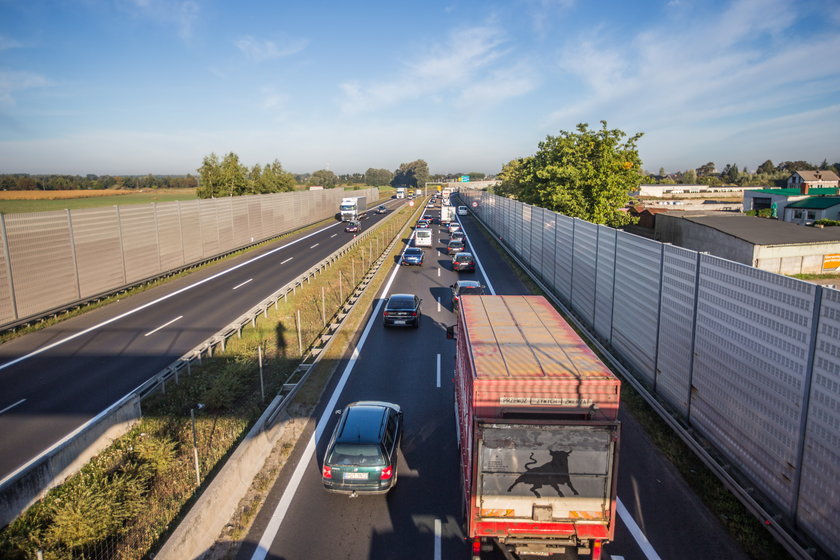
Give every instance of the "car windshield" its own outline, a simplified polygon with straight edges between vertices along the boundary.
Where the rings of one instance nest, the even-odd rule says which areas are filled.
[[[452,241],[449,243],[449,247],[452,248],[462,248],[464,245],[464,243],[460,241]]]
[[[406,256],[417,257],[423,254],[422,250],[416,249],[406,249],[405,254]]]
[[[391,298],[388,303],[387,308],[390,309],[402,310],[409,309],[414,309],[415,306],[413,298]]]
[[[325,462],[334,465],[384,466],[386,463],[382,454],[380,446],[373,444],[360,444],[336,443]]]

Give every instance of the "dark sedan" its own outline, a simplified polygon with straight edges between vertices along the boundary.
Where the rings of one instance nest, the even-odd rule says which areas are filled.
[[[361,232],[361,223],[358,221],[349,221],[345,227],[345,232],[348,232],[357,233]]]
[[[424,258],[424,251],[421,249],[413,247],[405,249],[401,263],[403,265],[413,265],[422,266]]]
[[[453,258],[452,265],[454,271],[461,272],[469,271],[470,272],[474,272],[476,268],[476,264],[473,255],[468,252],[458,252]]]
[[[422,315],[420,308],[422,300],[414,294],[392,294],[389,298],[385,306],[383,313],[383,323],[385,327],[396,326],[411,326],[415,328],[419,327]]]
[[[457,310],[460,298],[463,295],[484,295],[484,288],[478,281],[468,280],[460,280],[451,285],[453,310]]]

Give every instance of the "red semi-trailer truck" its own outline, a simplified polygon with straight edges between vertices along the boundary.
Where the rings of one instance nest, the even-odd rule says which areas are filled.
[[[465,296],[461,298],[457,328],[452,332],[456,339],[455,397],[466,535],[471,541],[473,559],[496,547],[507,558],[524,557],[577,558],[582,555],[599,560],[602,544],[613,538],[616,512],[616,490],[620,427],[618,420],[620,382],[543,296]]]

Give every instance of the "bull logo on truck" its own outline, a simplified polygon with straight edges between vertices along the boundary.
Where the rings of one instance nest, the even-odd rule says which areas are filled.
[[[512,485],[507,489],[510,493],[517,484],[531,485],[530,491],[538,498],[542,496],[536,491],[545,486],[553,487],[559,496],[565,496],[560,489],[560,485],[566,485],[575,495],[579,494],[572,483],[569,474],[568,458],[572,451],[550,450],[551,458],[550,462],[531,468],[530,466],[538,462],[534,457],[534,452],[530,453],[530,461],[525,464],[526,472],[519,475]]]

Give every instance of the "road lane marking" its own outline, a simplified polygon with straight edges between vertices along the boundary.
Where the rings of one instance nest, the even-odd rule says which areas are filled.
[[[330,239],[335,237],[339,234],[332,234],[334,235],[330,236]]]
[[[235,290],[249,283],[254,279],[252,278],[251,278],[232,288],[232,290]]]
[[[317,247],[318,245],[319,247],[319,243],[317,243],[315,244],[311,246],[310,245],[310,249],[313,249]]]
[[[281,265],[286,263],[292,260],[293,260],[294,257],[291,257],[287,259],[280,262]]]
[[[441,302],[440,297],[437,297],[437,312],[440,312],[441,308]]]
[[[0,414],[2,414],[28,400],[24,398],[9,406],[1,410],[0,409]]]
[[[436,384],[437,388],[441,388],[441,355],[442,354],[438,353],[436,359]]]
[[[662,560],[655,551],[645,535],[636,523],[632,516],[623,504],[621,500],[617,498],[617,513],[629,530],[639,546],[642,552],[648,560]]]
[[[144,337],[147,337],[174,323],[182,318],[183,318],[183,316],[179,316],[174,319],[145,334]]]
[[[434,560],[441,560],[441,542],[442,524],[440,519],[435,519],[434,526]]]
[[[379,314],[386,298],[377,298],[377,303],[359,340],[326,406],[282,496],[275,509],[253,555],[250,560],[265,560],[269,550],[289,509],[292,500],[297,491],[305,472],[310,466],[317,444],[320,440],[329,421],[332,417],[338,400],[360,355],[360,352],[374,325],[379,319]],[[400,267],[396,266],[381,293],[384,295],[388,293]]]
[[[67,337],[0,365],[1,371],[77,338],[81,337],[136,313],[204,284],[271,255],[288,247],[336,226],[337,223],[321,229],[250,259],[239,264],[191,284],[145,304]]]

